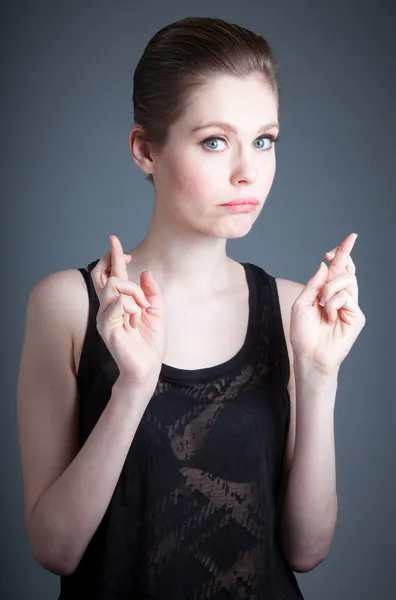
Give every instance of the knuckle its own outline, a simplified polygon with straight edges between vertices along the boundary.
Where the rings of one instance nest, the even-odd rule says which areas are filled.
[[[107,290],[103,295],[102,299],[101,300],[101,306],[103,303],[104,310],[108,310],[109,307],[116,302],[117,302],[120,296],[116,294],[113,290]]]
[[[321,294],[320,298],[321,298],[325,301],[327,300],[325,299],[331,295],[331,291],[332,289],[329,284],[326,284],[323,288]]]
[[[141,312],[135,301],[131,298],[126,298],[123,303],[123,307],[125,311],[132,314]]]
[[[354,276],[356,272],[356,268],[354,264],[353,263],[351,264],[348,263],[346,266],[349,275],[350,275]]]

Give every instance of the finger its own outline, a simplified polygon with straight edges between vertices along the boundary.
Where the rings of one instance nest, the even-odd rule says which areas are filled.
[[[127,297],[124,295],[121,296],[124,313],[124,326],[127,331],[131,331],[134,329],[138,329],[143,311],[144,309],[139,307],[136,302],[134,298]]]
[[[342,275],[338,276],[329,282],[327,282],[323,288],[319,302],[321,306],[328,304],[332,297],[344,289],[348,291],[357,303],[358,301],[358,285],[357,281],[356,276],[350,273],[345,273]]]
[[[121,279],[128,280],[128,274],[126,266],[125,257],[121,243],[117,236],[111,234],[110,238],[111,252],[111,275]]]
[[[111,263],[111,249],[109,252],[110,254],[109,267],[104,270],[104,273],[106,277],[106,282],[107,284],[107,280],[113,273],[112,274]],[[132,256],[130,255],[124,254],[124,258],[125,262],[126,265],[130,263],[132,259]]]
[[[133,282],[120,279],[111,276],[108,281],[107,285],[101,293],[100,298],[100,305],[99,312],[102,313],[106,311],[110,305],[117,301],[120,296],[131,297],[142,308],[147,308],[151,305],[147,300],[143,291],[138,285]]]
[[[333,259],[329,267],[329,279],[332,279],[336,276],[344,271],[346,267],[350,253],[352,250],[358,235],[354,233],[352,233],[347,236],[339,246]]]
[[[145,269],[141,272],[140,279],[140,285],[143,291],[145,296],[151,305],[148,310],[149,315],[153,310],[159,316],[163,316],[164,312],[164,305],[162,293],[160,288],[158,284],[155,280],[150,270]]]
[[[109,250],[104,256],[100,258],[95,266],[92,270],[91,275],[94,287],[98,297],[99,297],[102,290],[105,286],[109,277],[108,273],[110,269],[111,263],[111,251]]]
[[[120,296],[106,309],[107,310],[97,314],[97,327],[100,334],[106,334],[112,329],[114,325],[123,325],[128,332],[135,328],[133,323],[135,319],[140,317],[142,309],[137,305],[133,298],[126,296]]]
[[[334,296],[326,305],[326,311],[328,318],[328,322],[332,323],[336,321],[338,316],[338,310],[342,308],[347,302],[350,296],[346,290],[342,290]]]
[[[363,327],[365,323],[365,317],[359,306],[346,290],[342,290],[331,300],[327,308],[330,313],[329,321],[334,323],[337,319],[339,313],[343,321],[351,325],[361,324]]]
[[[100,258],[98,262],[92,270],[91,275],[94,287],[99,299],[101,292],[105,287],[111,274],[111,248],[104,256]],[[126,264],[129,264],[133,256],[124,254]]]
[[[335,248],[335,252],[334,256],[333,261],[334,268],[345,268],[349,257],[358,236],[355,232],[347,236],[340,245]]]
[[[357,273],[356,272],[356,266],[351,256],[349,256],[348,259],[346,267],[347,271],[353,274]],[[330,251],[325,253],[325,258],[330,261],[334,258],[338,245],[337,247]]]
[[[312,306],[314,305],[326,281],[328,270],[327,265],[322,261],[315,274],[311,277],[302,291],[293,304],[294,310],[299,310],[302,308]]]

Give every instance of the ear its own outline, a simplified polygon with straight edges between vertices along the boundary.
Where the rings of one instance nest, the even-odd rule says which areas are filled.
[[[142,129],[135,125],[132,129],[129,136],[129,147],[134,160],[137,165],[141,170],[147,174],[152,174],[154,170],[154,158],[149,144],[141,139],[140,136],[142,132]]]

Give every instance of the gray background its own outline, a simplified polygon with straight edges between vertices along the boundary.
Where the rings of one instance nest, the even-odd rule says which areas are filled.
[[[361,306],[368,323],[341,368],[335,414],[339,514],[336,532],[328,559],[313,571],[297,576],[306,600],[351,599],[389,600],[396,597],[394,571],[396,567],[394,475],[395,471],[394,324],[395,284],[392,265],[395,216],[394,180],[395,168],[395,10],[391,1],[314,1],[174,2],[172,6],[152,0],[143,4],[124,1],[2,2],[1,29],[1,239],[3,246],[1,398],[0,597],[6,599],[57,599],[60,580],[34,563],[24,530],[22,489],[16,421],[16,387],[28,294],[35,283],[50,272],[84,266],[108,251],[108,234],[115,233],[128,250],[145,235],[153,204],[153,191],[129,155],[128,136],[132,123],[132,75],[137,62],[149,38],[165,24],[187,16],[212,16],[236,22],[266,36],[280,61],[282,94],[281,139],[277,147],[277,175],[261,216],[248,237],[228,242],[228,253],[237,260],[257,263],[273,275],[305,283],[314,273],[325,252],[339,243],[350,231],[360,234],[352,254],[357,267]]]

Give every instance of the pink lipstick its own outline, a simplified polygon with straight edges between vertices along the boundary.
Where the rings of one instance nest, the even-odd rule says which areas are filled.
[[[257,199],[252,197],[253,198],[242,198],[234,200],[229,203],[223,204],[221,206],[226,208],[235,212],[240,212],[238,211],[244,212],[251,211],[255,210],[258,204],[259,204]]]

